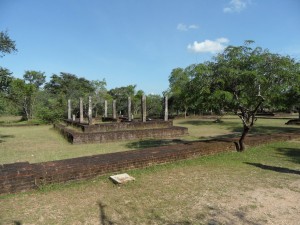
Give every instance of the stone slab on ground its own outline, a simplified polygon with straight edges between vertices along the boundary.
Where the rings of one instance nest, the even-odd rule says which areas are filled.
[[[110,178],[114,183],[119,184],[123,184],[128,182],[136,180],[135,179],[135,178],[131,176],[126,173],[122,173],[124,174],[119,174],[111,176],[110,177]]]

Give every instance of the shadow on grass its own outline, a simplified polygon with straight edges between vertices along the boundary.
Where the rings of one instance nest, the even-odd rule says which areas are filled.
[[[178,124],[183,125],[191,125],[195,126],[210,125],[210,126],[217,125],[224,127],[233,132],[242,132],[242,123],[238,118],[235,122],[223,120],[221,122],[217,123],[213,120],[188,120],[179,122]],[[283,122],[282,126],[267,126],[254,124],[253,128],[251,129],[250,133],[260,133],[264,134],[275,133],[291,133],[300,132],[300,127],[296,127],[285,126]]]
[[[97,203],[99,207],[99,215],[100,225],[111,225],[116,224],[110,220],[107,215],[105,211],[105,208],[107,206],[100,201]]]
[[[126,144],[126,147],[133,149],[140,149],[152,147],[157,147],[169,145],[181,143],[186,143],[188,142],[178,139],[166,139],[158,140],[154,139],[151,139],[147,140],[141,140],[134,142],[133,142]]]
[[[12,135],[0,135],[0,143],[1,143],[5,142],[6,141],[1,139],[13,138],[16,136]]]
[[[191,125],[195,126],[210,125],[219,125],[227,127],[228,126],[232,127],[236,127],[240,125],[240,121],[238,120],[235,122],[223,121],[222,119],[220,122],[216,122],[216,120],[185,120],[187,121],[182,121],[177,124],[184,125]]]
[[[300,148],[279,148],[275,150],[279,153],[278,154],[289,157],[289,161],[300,164]]]
[[[270,166],[259,163],[257,163],[243,162],[246,164],[257,167],[258,168],[260,168],[266,170],[270,170],[275,172],[284,173],[300,175],[300,171],[296,170],[294,170],[282,167]]]

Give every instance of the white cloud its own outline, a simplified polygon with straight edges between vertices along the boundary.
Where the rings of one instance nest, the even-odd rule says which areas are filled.
[[[226,47],[226,44],[230,41],[226,38],[222,38],[219,38],[214,41],[210,40],[206,40],[202,42],[197,42],[196,40],[193,44],[189,44],[187,47],[188,50],[197,53],[215,53],[223,51]]]
[[[229,3],[229,5],[223,9],[223,12],[227,13],[240,12],[246,8],[248,3],[250,2],[246,0],[231,0]]]
[[[191,29],[198,29],[199,27],[198,26],[194,24],[190,25],[182,24],[184,23],[179,23],[177,26],[177,30],[182,31],[187,31]]]

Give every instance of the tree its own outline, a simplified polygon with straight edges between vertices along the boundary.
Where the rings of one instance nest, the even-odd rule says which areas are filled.
[[[80,76],[80,78],[73,74],[61,72],[59,75],[53,74],[49,82],[44,85],[44,90],[51,96],[56,99],[53,104],[57,109],[57,113],[56,118],[62,118],[66,116],[67,112],[66,108],[68,99],[72,99],[72,107],[74,115],[79,113],[79,106],[78,102],[80,97],[87,98],[88,96],[92,96],[95,92],[95,88],[92,83],[92,82]],[[45,104],[45,110],[48,108]],[[47,110],[51,110],[50,106]],[[59,113],[63,113],[62,115],[58,115]],[[48,113],[50,115],[52,114]]]
[[[249,46],[254,42],[247,40],[243,46],[228,46],[224,51],[216,56],[213,68],[214,70],[214,78],[213,85],[219,90],[230,93],[233,97],[232,105],[235,112],[241,120],[243,125],[243,132],[238,142],[236,142],[236,147],[238,151],[243,151],[245,148],[244,141],[251,128],[253,127],[256,119],[256,114],[264,102],[271,104],[272,100],[285,91],[290,85],[289,81],[294,74],[290,69],[294,62],[287,56],[282,56],[270,53],[267,49],[265,50],[259,47],[253,48]]]
[[[9,53],[15,52],[17,51],[15,43],[15,41],[11,40],[7,32],[8,31],[1,31],[0,34],[0,57],[2,57],[6,54],[11,54]]]
[[[126,114],[127,110],[127,105],[128,97],[131,97],[132,100],[134,98],[136,85],[127,85],[129,86],[119,87],[115,88],[108,91],[108,92],[113,99],[116,100],[117,110],[118,111],[122,113],[120,114]]]
[[[8,98],[8,91],[11,83],[13,79],[12,73],[7,69],[6,68],[0,67],[0,113],[6,113],[10,110],[7,109],[12,109],[10,102]],[[3,32],[4,31],[0,32],[0,58],[7,54],[18,51],[17,50],[15,45],[15,41],[11,40],[7,33],[7,31]]]
[[[45,82],[46,77],[44,72],[36,71],[30,70],[32,71],[25,71],[25,74],[23,76],[24,79],[27,83],[35,85],[38,88],[40,88]]]
[[[149,94],[151,95],[147,95],[147,113],[148,117],[161,117],[163,112],[163,100],[162,96],[155,94]]]
[[[9,96],[11,103],[15,103],[15,107],[19,107],[22,112],[22,116],[24,120],[27,120],[32,119],[33,115],[33,110],[32,112],[34,101],[33,102],[34,96],[35,95],[33,94],[37,92],[37,88],[35,85],[31,84],[26,84],[24,80],[20,79],[17,78],[12,80],[11,84]]]
[[[100,80],[91,81],[91,83],[95,91],[94,92],[92,97],[93,97],[93,107],[95,112],[95,116],[97,117],[99,112],[104,111],[104,100],[108,98],[109,98],[108,95],[107,91],[106,86],[107,85],[105,80],[104,78],[101,82]]]
[[[175,109],[180,110],[184,110],[184,114],[186,118],[188,109],[190,105],[190,96],[189,87],[188,85],[190,81],[190,78],[188,74],[184,69],[180,68],[175,68],[177,69],[173,69],[169,77],[169,94],[173,99],[173,101],[170,101],[175,103]]]
[[[7,69],[2,67],[0,67],[0,93],[7,93],[9,87],[11,82],[13,79],[12,73]]]

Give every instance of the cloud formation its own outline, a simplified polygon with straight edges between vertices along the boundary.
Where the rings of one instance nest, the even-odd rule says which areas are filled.
[[[226,48],[226,44],[230,41],[226,38],[222,38],[224,37],[220,38],[219,38],[214,41],[210,40],[206,40],[202,42],[197,42],[196,40],[193,44],[189,44],[187,47],[188,50],[192,52],[199,53],[217,53],[222,51]]]
[[[224,14],[225,13],[229,13],[240,12],[246,8],[248,3],[248,1],[246,0],[231,0],[229,3],[229,5],[223,9]]]
[[[194,24],[190,25],[182,24],[184,23],[179,23],[177,26],[177,30],[182,31],[187,31],[191,29],[198,29],[199,27],[198,26]]]

